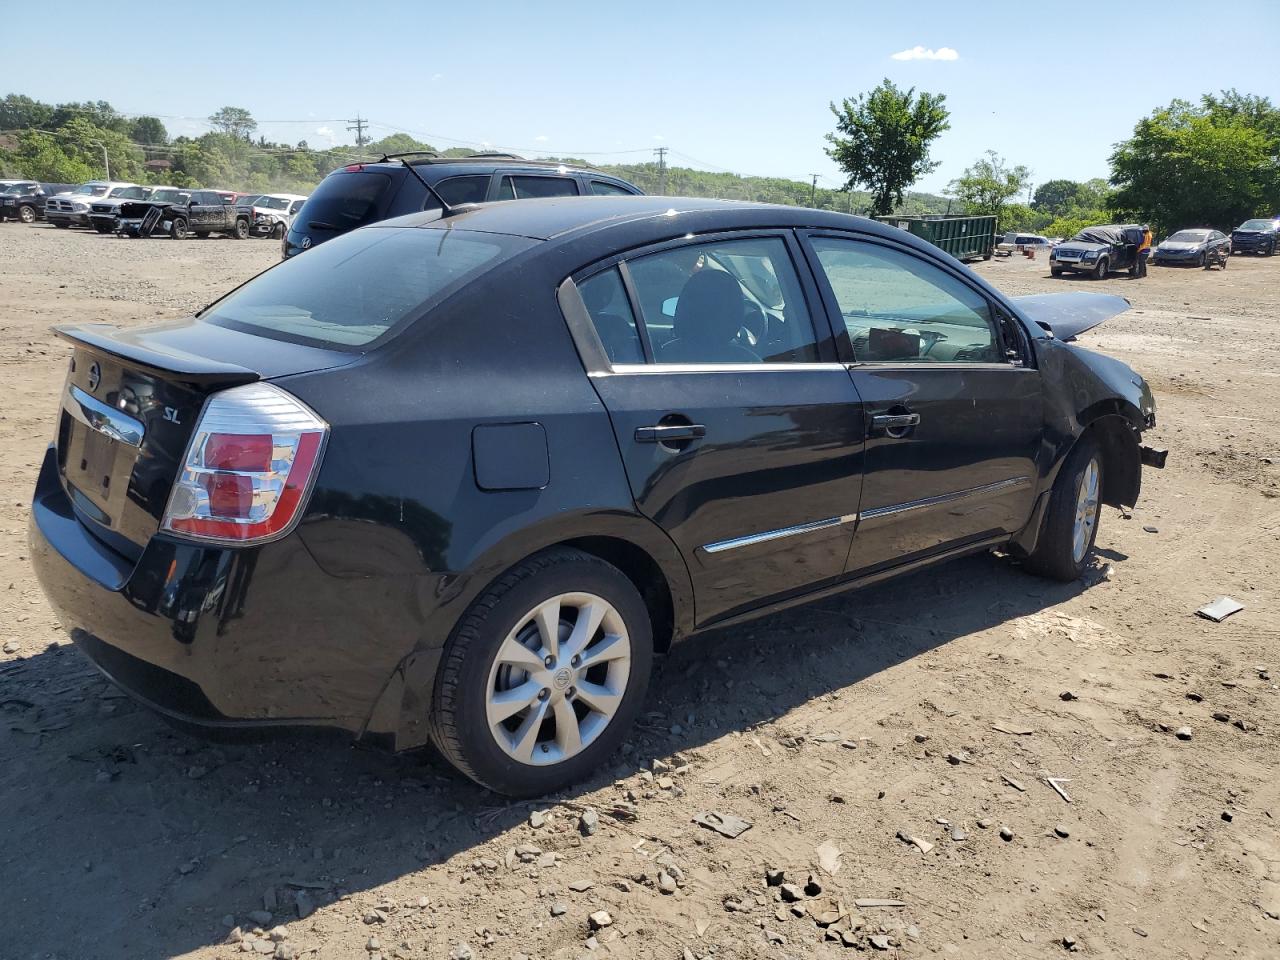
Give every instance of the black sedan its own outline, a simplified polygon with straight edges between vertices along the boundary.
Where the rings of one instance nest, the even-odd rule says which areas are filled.
[[[693,634],[996,546],[1042,575],[1069,581],[1086,567],[1103,504],[1134,504],[1145,464],[1162,466],[1163,454],[1140,443],[1156,418],[1150,389],[1130,367],[1067,341],[1128,306],[1121,298],[1081,292],[1010,300],[946,254],[894,227],[825,211],[671,198],[580,197],[482,205],[448,216],[426,212],[355,231],[272,268],[186,321],[128,330],[86,324],[61,330],[73,348],[57,430],[38,477],[30,525],[31,555],[44,589],[75,642],[113,680],[164,714],[199,725],[308,724],[338,727],[398,750],[434,743],[462,772],[498,792],[527,796],[557,789],[595,770],[621,742],[642,704],[654,657]]]
[[[1210,263],[1224,263],[1231,252],[1231,239],[1220,231],[1206,228],[1179,230],[1158,244],[1152,252],[1151,258],[1153,263],[1159,265],[1191,265],[1204,267]]]

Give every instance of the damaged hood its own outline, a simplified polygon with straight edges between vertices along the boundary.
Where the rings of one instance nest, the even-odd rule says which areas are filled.
[[[1070,292],[1013,297],[1012,302],[1022,314],[1058,339],[1064,341],[1074,340],[1078,335],[1094,328],[1110,318],[1128,310],[1132,304],[1126,299],[1116,295],[1082,292]]]

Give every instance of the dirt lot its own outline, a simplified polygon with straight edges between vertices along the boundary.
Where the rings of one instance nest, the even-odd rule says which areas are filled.
[[[276,243],[222,240],[134,241],[6,223],[0,227],[0,359],[9,388],[0,418],[0,709],[0,958],[289,957],[798,957],[843,955],[842,942],[883,955],[1029,959],[1063,954],[1146,958],[1280,956],[1280,590],[1280,338],[1280,260],[1233,259],[1227,272],[1155,269],[1145,282],[1049,280],[1044,260],[981,263],[980,272],[1010,293],[1099,289],[1130,296],[1135,308],[1083,339],[1142,370],[1158,395],[1160,426],[1152,442],[1171,448],[1169,469],[1147,472],[1145,495],[1130,519],[1108,509],[1101,527],[1098,568],[1067,587],[1033,579],[999,556],[976,557],[872,591],[846,596],[687,644],[658,668],[642,728],[595,783],[538,805],[506,805],[422,758],[389,758],[329,737],[294,735],[256,743],[210,744],[174,731],[108,685],[61,635],[25,558],[28,502],[38,460],[51,435],[68,349],[47,332],[53,322],[102,319],[131,325],[182,315],[277,259]],[[755,826],[732,840],[690,822],[705,809],[747,818]],[[1218,625],[1193,616],[1197,606],[1223,593],[1243,601],[1246,611]],[[283,923],[281,944],[232,938]],[[766,870],[783,870],[805,892],[766,886]],[[600,812],[598,830],[583,836],[579,816],[588,806]],[[588,916],[603,909],[613,922],[593,934]],[[856,905],[868,897],[901,901],[901,906]],[[1068,803],[1044,778],[1064,778]]]

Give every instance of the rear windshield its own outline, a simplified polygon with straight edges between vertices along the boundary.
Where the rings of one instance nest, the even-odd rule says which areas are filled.
[[[351,348],[369,345],[470,281],[538,242],[527,238],[453,230],[375,227],[341,236],[280,263],[214,304],[201,316],[204,320],[254,333],[330,347]]]
[[[366,170],[352,173],[342,172],[331,174],[322,181],[303,208],[304,217],[301,225],[304,229],[329,230],[343,232],[381,220],[379,213],[383,201],[392,185],[392,178],[386,174]]]

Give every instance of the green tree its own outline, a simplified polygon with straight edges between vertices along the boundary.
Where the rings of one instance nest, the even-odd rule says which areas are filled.
[[[136,181],[142,178],[143,172],[141,151],[132,144],[126,135],[115,130],[97,126],[86,117],[77,117],[70,120],[55,132],[55,137],[68,156],[79,160],[94,170],[97,178],[107,175],[103,163],[103,147],[110,161],[111,179]]]
[[[937,168],[938,162],[931,160],[929,151],[933,141],[950,127],[944,94],[921,92],[917,98],[914,87],[903,91],[887,79],[868,94],[829,105],[836,120],[837,131],[824,137],[831,145],[825,151],[845,172],[847,190],[861,184],[870,190],[872,214],[883,216],[902,203],[905,190],[922,176]]]
[[[1079,203],[1083,185],[1074,181],[1063,179],[1053,179],[1045,182],[1035,189],[1031,207],[1054,216],[1058,216]]]
[[[52,106],[36,101],[29,97],[18,94],[7,94],[0,102],[0,130],[50,129],[54,110]]]
[[[394,133],[382,139],[368,144],[361,151],[371,156],[380,156],[386,154],[405,153],[417,151],[425,151],[436,152],[435,148],[429,144],[422,142],[407,134],[401,133]]]
[[[72,121],[78,119],[89,123],[96,127],[121,133],[128,133],[129,121],[125,118],[106,101],[87,101],[82,103],[67,103],[57,105],[53,110],[49,123],[50,127],[60,128]]]
[[[998,216],[998,229],[1007,229],[1002,218],[1002,211],[1009,200],[1026,190],[1032,172],[1023,165],[1009,167],[1004,159],[990,149],[985,156],[966,169],[960,177],[952,181],[949,188],[952,194],[963,203],[970,214]]]
[[[248,140],[257,128],[257,124],[248,110],[240,107],[225,106],[208,117],[209,122],[218,132],[243,140]]]
[[[133,118],[130,125],[129,136],[136,143],[159,146],[168,143],[168,134],[164,125],[158,118],[146,116]]]
[[[1267,100],[1245,97],[1231,91],[1220,98],[1206,97],[1199,107],[1178,99],[1137,122],[1131,138],[1117,145],[1111,157],[1112,183],[1118,188],[1106,201],[1111,212],[1150,222],[1161,232],[1194,226],[1213,226],[1227,231],[1249,217],[1269,212],[1280,203],[1280,135],[1280,117]]]

